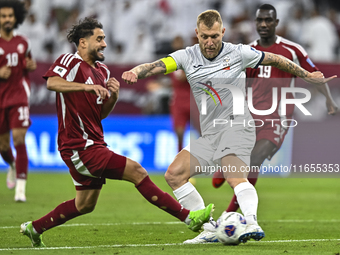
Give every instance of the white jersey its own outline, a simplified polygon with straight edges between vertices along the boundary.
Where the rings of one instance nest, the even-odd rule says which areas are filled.
[[[213,88],[214,86],[223,84],[236,86],[245,94],[245,77],[246,79],[245,69],[250,67],[256,69],[264,57],[264,53],[249,46],[240,44],[236,45],[223,42],[220,52],[216,57],[210,60],[204,57],[198,44],[175,52],[169,55],[175,60],[178,69],[183,69],[186,74],[187,78],[192,90],[198,108],[201,112],[202,106],[202,94],[209,92],[215,97],[206,96],[206,112],[204,115],[200,114],[200,122],[202,135],[214,134],[220,131],[222,127],[213,127],[214,119],[220,119],[229,120],[233,113],[233,98],[231,92],[225,88]],[[245,118],[250,115],[247,105],[244,102]],[[218,95],[214,95],[215,93],[210,87],[216,91]],[[221,104],[219,101],[218,96],[221,98]]]

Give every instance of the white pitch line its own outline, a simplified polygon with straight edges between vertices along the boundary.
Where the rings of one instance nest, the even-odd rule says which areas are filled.
[[[183,223],[179,221],[176,221],[172,222],[141,222],[121,223],[97,223],[93,224],[89,223],[82,223],[66,224],[58,226],[59,227],[71,227],[92,226],[110,226],[131,225],[161,225],[163,224],[168,225],[183,224]],[[259,220],[259,222],[267,222],[288,223],[308,223],[312,222],[321,223],[335,223],[340,222],[340,219],[322,220],[294,219],[286,220]],[[18,228],[21,226],[17,225],[19,226],[0,226],[0,229],[9,229]]]
[[[193,244],[173,243],[167,243],[163,244],[131,244],[109,245],[87,246],[76,246],[70,247],[72,246],[58,247],[54,247],[32,248],[0,248],[0,251],[18,251],[37,250],[59,250],[80,249],[89,249],[108,248],[112,248],[133,247],[149,247],[170,246],[187,245],[191,245]],[[340,239],[305,239],[303,240],[284,240],[262,241],[258,242],[261,243],[280,243],[299,242],[315,242],[336,241],[340,241]],[[218,245],[215,243],[207,243],[204,245]]]
[[[90,226],[111,226],[130,225],[160,225],[164,224],[166,225],[183,224],[183,222],[177,221],[173,222],[141,222],[123,223],[97,223],[93,224],[89,223],[80,223],[68,224],[64,224],[57,227],[71,227]],[[18,228],[21,226],[0,226],[0,229],[7,229]]]

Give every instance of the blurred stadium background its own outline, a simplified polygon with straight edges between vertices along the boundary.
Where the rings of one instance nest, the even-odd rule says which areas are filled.
[[[224,40],[234,43],[249,43],[257,38],[254,21],[256,7],[263,3],[269,3],[275,6],[280,20],[278,34],[303,45],[311,58],[327,76],[337,74],[340,78],[340,1],[333,0],[158,0],[25,0],[29,14],[24,23],[17,31],[31,39],[32,53],[38,64],[37,70],[30,74],[31,82],[31,117],[33,122],[27,135],[27,145],[29,156],[30,171],[39,170],[68,171],[60,157],[56,147],[57,125],[55,106],[55,94],[47,90],[42,76],[57,57],[62,53],[75,51],[75,47],[66,41],[67,29],[79,19],[88,16],[96,16],[103,24],[108,46],[105,52],[106,59],[104,63],[108,65],[112,75],[121,81],[121,74],[136,64],[153,61],[173,51],[171,43],[175,37],[182,37],[186,46],[196,43],[195,32],[196,18],[199,13],[207,9],[218,9],[222,15],[226,29]],[[156,88],[149,86],[150,79],[141,80],[135,87],[122,82],[119,102],[110,117],[103,122],[107,142],[114,151],[127,156],[139,162],[148,170],[154,172],[164,172],[177,153],[177,141],[173,131],[168,107],[171,100],[172,92],[170,80],[163,76],[154,78],[162,85]],[[291,130],[283,147],[270,164],[285,164],[338,163],[340,116],[327,116],[324,98],[318,94],[314,88],[307,85],[300,80],[295,86],[308,88],[312,91],[313,99],[306,106],[313,116],[304,116],[296,109],[295,116],[299,124]],[[331,81],[330,87],[336,101],[340,106],[340,80]],[[0,158],[0,171],[5,171],[7,166]],[[184,144],[188,144],[190,135],[188,127]]]

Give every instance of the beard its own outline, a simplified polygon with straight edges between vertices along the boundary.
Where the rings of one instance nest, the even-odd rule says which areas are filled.
[[[7,23],[2,24],[2,28],[6,33],[10,33],[14,28],[14,26],[7,22]],[[10,26],[7,25],[10,24]]]
[[[90,51],[89,54],[93,59],[95,61],[103,61],[105,60],[105,56],[103,55],[101,58],[98,54],[98,53],[97,49],[94,49]]]

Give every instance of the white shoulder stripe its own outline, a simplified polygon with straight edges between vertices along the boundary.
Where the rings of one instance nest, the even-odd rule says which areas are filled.
[[[69,60],[66,65],[67,68],[69,65],[75,57],[73,55]]]
[[[70,53],[66,53],[63,57],[60,62],[60,64],[62,64],[67,56],[71,54]]]
[[[67,61],[73,56],[73,54],[69,54],[65,59],[63,62],[61,62],[62,65],[66,65]]]
[[[291,45],[297,48],[303,55],[305,58],[308,54],[307,53],[302,46],[298,44],[288,40],[284,38],[282,38],[281,41],[286,44]]]

